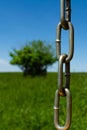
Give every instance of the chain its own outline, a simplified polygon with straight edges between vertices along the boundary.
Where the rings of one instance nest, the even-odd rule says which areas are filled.
[[[61,22],[62,26],[64,29],[68,29],[68,21],[72,20],[71,19],[71,1],[69,0],[61,0],[60,5],[61,3],[61,11],[60,9],[61,15]],[[65,1],[66,1],[66,2],[65,3]]]
[[[57,130],[68,130],[70,126],[71,122],[72,105],[72,99],[70,89],[70,61],[72,60],[74,52],[74,30],[73,26],[71,22],[71,1],[69,0],[60,0],[60,4],[61,6],[60,11],[61,9],[60,21],[57,27],[57,33],[56,44],[57,52],[58,62],[59,60],[58,65],[58,89],[57,89],[55,94],[54,111],[54,123]],[[60,126],[59,121],[59,110],[60,98],[61,96],[66,97],[66,121],[64,126]],[[62,29],[67,30],[69,30],[69,50],[68,54],[62,54],[61,51],[61,35]],[[63,86],[64,82],[63,84],[63,66],[65,63],[65,85]]]

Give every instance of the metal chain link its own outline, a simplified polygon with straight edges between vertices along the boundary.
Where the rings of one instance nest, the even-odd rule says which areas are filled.
[[[70,89],[70,62],[73,57],[74,51],[74,29],[72,23],[70,22],[71,20],[71,0],[60,0],[60,8],[61,6],[60,11],[61,9],[60,21],[57,27],[57,36],[56,41],[57,55],[59,63],[58,64],[58,89],[56,91],[55,95],[54,112],[54,120],[55,128],[58,130],[68,130],[70,126],[71,122],[72,101]],[[66,95],[66,103],[67,101],[66,110],[67,114],[66,115],[66,121],[64,126],[60,126],[59,121],[59,108],[60,100],[60,96],[64,96],[65,97]],[[62,54],[61,51],[61,33],[62,29],[67,30],[69,30],[69,50],[68,54]],[[63,66],[65,63],[65,84],[63,87]]]
[[[67,31],[68,27],[68,21],[72,20],[71,19],[71,1],[69,0],[62,0],[60,1],[61,7],[61,11],[60,9],[61,14],[60,17],[61,15],[61,20],[62,28],[66,29]]]

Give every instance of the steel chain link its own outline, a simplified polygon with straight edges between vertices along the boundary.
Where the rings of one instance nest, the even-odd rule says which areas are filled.
[[[68,27],[68,21],[71,21],[71,1],[69,0],[62,0],[60,1],[61,5],[61,11],[60,9],[61,14],[60,17],[61,15],[61,20],[62,28],[66,29],[67,31]]]
[[[71,122],[72,101],[70,89],[70,62],[73,57],[74,51],[74,29],[72,23],[70,22],[71,20],[71,1],[69,0],[60,0],[60,11],[61,9],[60,21],[57,27],[57,36],[56,41],[57,55],[59,63],[58,64],[58,89],[56,91],[55,95],[54,112],[54,120],[55,128],[58,130],[68,130],[70,126]],[[67,101],[66,110],[66,121],[64,126],[60,126],[59,121],[59,108],[60,100],[60,96],[64,96],[65,97],[66,95],[66,103]],[[69,30],[69,50],[68,54],[62,54],[61,51],[61,33],[62,29],[67,30]],[[63,66],[65,63],[65,84],[64,86],[63,79]]]

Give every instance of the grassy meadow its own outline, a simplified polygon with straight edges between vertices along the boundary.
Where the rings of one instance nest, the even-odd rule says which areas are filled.
[[[55,130],[53,120],[53,114],[54,98],[55,92],[57,88],[57,73],[48,73],[46,77],[23,77],[22,73],[0,73],[0,130],[49,130]],[[72,121],[71,125],[70,130],[87,130],[87,73],[72,73],[71,76],[71,86],[70,86],[72,94]],[[65,121],[65,98],[61,97],[60,116],[60,122],[63,126],[64,125]]]

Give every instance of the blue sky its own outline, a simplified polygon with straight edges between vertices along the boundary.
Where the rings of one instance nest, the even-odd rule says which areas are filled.
[[[56,33],[56,29],[57,25],[60,20],[60,0],[0,0],[0,72],[9,71],[17,71],[21,70],[16,66],[13,66],[9,64],[10,59],[9,52],[11,52],[13,48],[15,48],[20,49],[27,41],[36,40],[40,39],[47,42],[51,44],[55,47]],[[82,71],[87,72],[87,42],[87,1],[85,0],[84,2],[81,0],[71,0],[72,14],[72,20],[71,20],[74,26],[75,34],[75,51],[73,59],[71,62],[71,71]],[[68,53],[68,31],[63,31],[62,36],[63,40],[62,41],[62,52]],[[52,71],[57,71],[58,65],[58,63],[56,63],[47,70]]]

